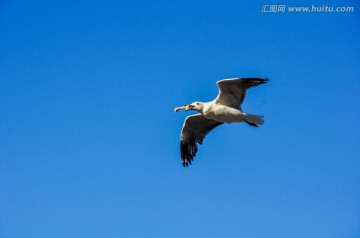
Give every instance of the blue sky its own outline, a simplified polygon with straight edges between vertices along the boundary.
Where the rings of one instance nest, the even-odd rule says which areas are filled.
[[[117,237],[212,237],[360,238],[360,126],[360,54],[359,1],[302,1],[301,6],[353,6],[356,12],[348,13],[279,13],[261,12],[262,6],[273,4],[300,6],[295,1],[136,1],[18,1],[4,0],[0,5],[0,238]],[[183,169],[179,152],[179,136],[184,118],[191,113],[173,112],[173,107],[196,101],[211,101],[217,94],[216,80],[233,77],[268,77],[271,82],[250,90],[243,105],[244,112],[265,115],[265,125],[254,129],[245,124],[222,125],[207,136],[192,166]]]

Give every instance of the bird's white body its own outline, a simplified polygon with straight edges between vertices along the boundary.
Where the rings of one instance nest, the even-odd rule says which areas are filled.
[[[239,110],[226,106],[219,104],[218,104],[214,101],[206,103],[203,103],[203,109],[199,112],[206,118],[225,123],[240,122],[244,122],[246,114],[242,112]]]

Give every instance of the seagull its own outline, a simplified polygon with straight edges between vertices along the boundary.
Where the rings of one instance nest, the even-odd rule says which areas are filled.
[[[244,122],[251,126],[257,127],[264,124],[263,116],[250,114],[243,112],[241,108],[241,105],[245,98],[247,89],[251,87],[260,85],[268,82],[268,78],[232,78],[228,79],[224,79],[217,82],[219,93],[213,101],[209,102],[194,102],[174,109],[175,113],[185,108],[185,112],[192,109],[200,113],[186,117],[182,129],[180,139],[180,148],[182,163],[184,167],[188,167],[194,159],[198,150],[198,144],[202,144],[205,137],[210,131],[224,123]]]

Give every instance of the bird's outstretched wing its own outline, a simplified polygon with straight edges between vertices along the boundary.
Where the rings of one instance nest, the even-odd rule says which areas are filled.
[[[198,144],[202,144],[205,137],[211,130],[224,123],[205,118],[205,117],[200,114],[197,114],[186,117],[181,133],[181,138],[180,147],[182,162],[184,167],[187,167],[192,161],[196,155],[198,148]]]
[[[237,109],[239,109],[246,95],[246,90],[251,87],[260,85],[269,81],[268,79],[264,78],[234,78],[230,79],[226,79],[218,81],[217,84],[219,89],[219,93],[215,100],[216,103],[220,104]]]

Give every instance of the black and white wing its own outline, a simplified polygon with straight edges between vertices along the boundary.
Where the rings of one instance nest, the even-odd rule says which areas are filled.
[[[181,138],[180,147],[182,162],[184,167],[187,167],[192,161],[196,155],[198,148],[198,144],[202,144],[205,137],[211,130],[224,123],[205,118],[205,117],[200,114],[197,114],[186,117],[181,133]]]
[[[264,78],[234,78],[232,79],[226,79],[218,81],[217,84],[219,89],[219,93],[215,100],[215,104],[216,103],[231,107],[236,109],[240,109],[240,107],[246,95],[246,90],[251,87],[260,85],[269,81],[268,79]]]

